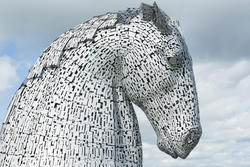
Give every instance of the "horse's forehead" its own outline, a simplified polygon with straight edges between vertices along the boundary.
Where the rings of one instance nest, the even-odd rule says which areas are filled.
[[[141,41],[140,45],[137,45],[137,47],[146,49],[146,53],[150,53],[155,52],[156,55],[164,56],[166,57],[170,56],[174,56],[182,59],[183,62],[189,62],[184,64],[189,64],[192,60],[189,54],[184,38],[176,27],[172,27],[172,34],[168,35],[165,35],[160,32],[155,26],[153,26],[151,22],[142,20],[141,19],[140,17],[136,17],[128,26],[128,33],[130,33],[130,30],[134,39],[137,38]],[[138,34],[133,36],[133,32],[135,35],[135,33],[139,33]],[[142,55],[140,54],[135,54],[138,55]],[[156,59],[151,59],[154,60]]]

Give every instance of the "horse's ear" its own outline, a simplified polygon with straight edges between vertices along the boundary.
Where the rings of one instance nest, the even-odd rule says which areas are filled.
[[[143,19],[143,20],[148,21],[153,21],[154,19],[154,11],[153,6],[143,3],[141,3],[140,10],[139,10],[141,15]]]
[[[156,3],[155,1],[153,4],[153,6],[143,3],[141,3],[140,10],[140,15],[142,15],[142,19],[146,21],[152,21],[159,30],[160,31],[164,34],[168,35],[171,34],[171,29],[169,25],[168,24],[168,20],[170,20],[169,16],[168,16],[163,12],[161,10]]]

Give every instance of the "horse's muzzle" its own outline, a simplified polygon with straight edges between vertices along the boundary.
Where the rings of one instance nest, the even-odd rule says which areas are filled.
[[[193,128],[189,130],[183,135],[179,141],[172,140],[169,138],[162,139],[158,139],[158,143],[157,144],[159,149],[164,152],[170,155],[174,158],[181,157],[179,158],[185,159],[193,149],[198,143],[200,138],[202,134],[202,130],[201,127],[196,127],[198,128]],[[171,140],[172,141],[167,141],[167,140]]]

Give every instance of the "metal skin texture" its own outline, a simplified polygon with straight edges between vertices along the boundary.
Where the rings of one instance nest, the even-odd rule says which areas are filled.
[[[34,167],[38,166],[69,167],[142,167],[142,149],[140,133],[137,118],[133,108],[132,102],[142,108],[157,134],[157,144],[160,149],[175,158],[179,157],[186,158],[191,151],[197,144],[202,133],[199,116],[199,109],[191,58],[188,52],[187,47],[176,22],[172,20],[154,4],[151,6],[143,3],[139,9],[129,9],[123,12],[111,13],[94,17],[59,36],[42,54],[30,70],[27,77],[14,96],[10,105],[0,133],[0,167]]]

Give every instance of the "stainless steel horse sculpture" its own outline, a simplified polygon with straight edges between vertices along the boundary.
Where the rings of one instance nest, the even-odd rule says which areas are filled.
[[[177,23],[171,19],[154,4],[153,6],[142,4],[139,9],[129,9],[123,12],[111,13],[95,17],[86,22],[79,25],[63,34],[52,43],[42,54],[31,69],[26,79],[17,91],[8,109],[7,115],[4,121],[0,136],[0,167],[34,167],[38,166],[69,167],[77,166],[82,167],[142,167],[142,150],[141,139],[137,119],[132,104],[132,102],[142,108],[157,134],[159,149],[174,157],[186,158],[190,152],[197,144],[201,135],[201,129],[197,96],[191,58]]]

